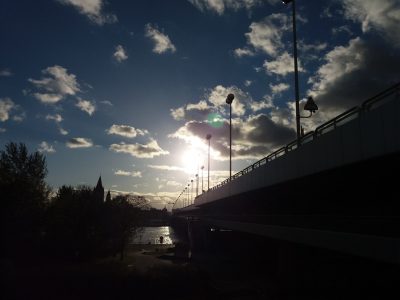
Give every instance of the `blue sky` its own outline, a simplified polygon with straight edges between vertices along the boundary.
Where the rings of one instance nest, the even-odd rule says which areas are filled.
[[[291,8],[276,0],[171,0],[167,1],[61,0],[3,0],[0,5],[0,141],[2,148],[8,141],[25,142],[31,150],[41,150],[47,157],[49,173],[47,181],[55,189],[64,184],[95,184],[100,173],[106,188],[118,192],[131,192],[146,196],[155,207],[162,207],[176,198],[205,161],[207,153],[206,133],[212,134],[211,145],[212,149],[211,178],[212,185],[227,178],[229,169],[228,134],[228,108],[224,101],[228,93],[234,93],[233,112],[233,170],[238,171],[295,138]],[[309,1],[297,0],[300,91],[302,99],[312,94],[320,109],[313,118],[303,121],[302,125],[307,131],[400,80],[399,35],[400,5],[398,0],[343,0]],[[210,116],[220,120],[219,125],[209,123]]]

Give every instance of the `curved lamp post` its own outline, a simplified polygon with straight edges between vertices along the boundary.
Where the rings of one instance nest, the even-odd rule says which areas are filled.
[[[203,177],[204,179],[203,174],[203,172],[204,166],[201,166],[201,171],[202,185],[202,192],[201,193],[205,192],[204,191],[203,182]]]
[[[232,103],[234,99],[234,94],[228,94],[227,98],[226,99],[226,103],[229,104],[230,110],[230,121],[229,125],[230,131],[229,130],[230,148],[230,157],[229,180],[231,180],[232,164]]]
[[[206,138],[208,141],[208,187],[207,191],[209,190],[210,178],[210,142],[212,135],[207,133]]]

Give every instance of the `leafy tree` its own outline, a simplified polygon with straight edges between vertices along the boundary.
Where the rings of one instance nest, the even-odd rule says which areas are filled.
[[[50,190],[45,183],[45,178],[47,174],[47,169],[45,157],[37,151],[33,153],[29,154],[26,145],[10,142],[5,146],[5,150],[0,152],[0,191],[2,196],[0,201],[1,209],[1,234],[2,242],[5,246],[1,248],[6,254],[16,254],[20,251],[32,253],[32,250],[37,250],[39,245],[43,214],[46,206]],[[32,247],[27,251],[26,247]]]

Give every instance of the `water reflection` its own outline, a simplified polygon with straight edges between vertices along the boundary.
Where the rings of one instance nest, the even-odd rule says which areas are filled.
[[[165,244],[170,245],[176,243],[177,239],[174,233],[172,228],[168,226],[161,226],[159,227],[143,227],[142,230],[138,231],[132,239],[131,244]],[[160,237],[164,237],[161,240]]]

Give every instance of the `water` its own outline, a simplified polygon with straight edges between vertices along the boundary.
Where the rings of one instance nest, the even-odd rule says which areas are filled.
[[[143,227],[142,230],[138,231],[132,239],[131,244],[161,244],[160,240],[160,236],[164,237],[163,238],[163,244],[171,245],[177,242],[177,238],[174,233],[172,228],[168,226],[162,226],[158,227]]]

